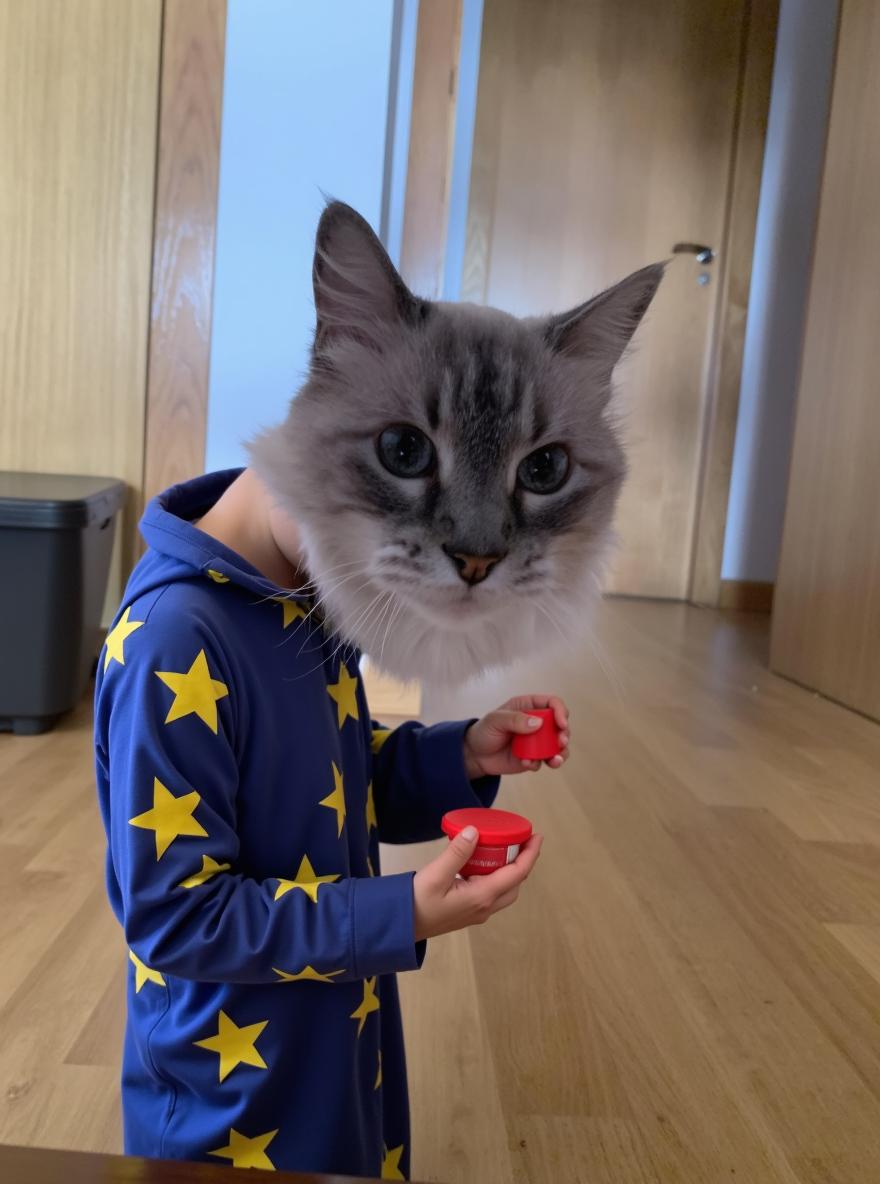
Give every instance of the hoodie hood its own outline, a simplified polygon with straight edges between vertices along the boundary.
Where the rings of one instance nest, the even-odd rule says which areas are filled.
[[[199,574],[219,584],[232,583],[260,597],[283,597],[293,600],[308,601],[308,595],[293,593],[269,580],[241,556],[193,524],[208,512],[244,469],[236,468],[211,473],[171,487],[150,501],[140,522],[140,530],[149,550],[135,568],[127,585],[123,606],[154,590],[177,580],[188,580]]]

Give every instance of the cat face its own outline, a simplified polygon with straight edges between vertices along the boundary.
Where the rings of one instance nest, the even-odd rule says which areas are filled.
[[[393,674],[447,681],[465,678],[525,653],[538,635],[575,633],[595,585],[625,467],[623,452],[607,412],[612,370],[654,295],[663,266],[646,268],[593,300],[561,316],[520,320],[494,309],[423,301],[409,293],[369,226],[349,207],[332,202],[318,228],[314,273],[317,324],[309,379],[292,402],[286,422],[251,445],[252,464],[277,499],[301,526],[308,567],[335,627]]]

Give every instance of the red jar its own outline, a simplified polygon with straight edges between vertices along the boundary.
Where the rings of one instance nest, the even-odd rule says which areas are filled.
[[[464,808],[449,812],[442,818],[441,825],[443,831],[451,839],[467,826],[474,826],[479,834],[478,844],[467,864],[460,870],[463,877],[486,875],[512,862],[518,855],[522,845],[529,839],[532,833],[532,825],[529,820],[517,814],[501,810],[482,808]]]
[[[511,749],[513,755],[522,760],[547,760],[561,754],[558,728],[554,710],[550,708],[529,710],[525,713],[543,721],[541,727],[529,733],[515,735],[512,740]]]

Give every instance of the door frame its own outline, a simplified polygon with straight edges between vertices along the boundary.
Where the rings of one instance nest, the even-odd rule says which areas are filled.
[[[164,0],[163,8],[148,361],[146,388],[144,461],[142,496],[144,502],[165,488],[204,471],[208,400],[227,0]]]
[[[719,255],[719,296],[709,350],[703,436],[688,598],[692,603],[714,607],[722,605],[722,565],[739,399],[758,206],[770,102],[780,0],[749,0],[743,32],[738,97],[728,191],[724,238]]]

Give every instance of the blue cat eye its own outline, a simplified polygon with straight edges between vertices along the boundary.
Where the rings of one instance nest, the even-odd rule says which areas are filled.
[[[558,491],[564,484],[568,477],[570,469],[570,462],[568,452],[561,445],[550,445],[538,449],[523,459],[518,468],[517,475],[518,483],[527,490],[536,494],[546,495]]]
[[[405,479],[419,478],[428,475],[434,467],[435,453],[433,445],[426,435],[417,428],[410,425],[391,425],[382,431],[377,440],[377,454],[382,465],[393,475]]]

